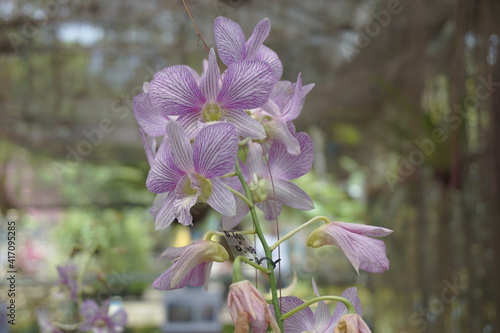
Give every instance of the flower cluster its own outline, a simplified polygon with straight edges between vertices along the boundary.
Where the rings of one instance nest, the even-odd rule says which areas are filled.
[[[41,308],[36,311],[37,321],[42,333],[56,333],[73,332],[116,333],[122,332],[127,322],[127,313],[121,308],[111,311],[110,309],[111,301],[107,298],[100,307],[94,300],[88,300],[82,301],[78,294],[79,288],[77,281],[78,275],[78,271],[76,266],[72,264],[68,264],[61,266],[57,266],[59,278],[59,285],[62,293],[70,297],[61,298],[67,303],[60,307],[66,309],[64,316],[63,321],[50,317],[46,309]]]
[[[309,172],[313,161],[313,143],[308,134],[296,131],[293,122],[301,113],[306,97],[314,85],[303,85],[300,73],[295,82],[281,80],[283,66],[277,54],[263,44],[270,31],[270,21],[266,18],[257,24],[251,36],[247,40],[239,24],[220,16],[214,22],[216,51],[210,48],[201,75],[189,66],[179,65],[170,66],[156,73],[151,82],[144,83],[144,92],[134,98],[133,104],[147,158],[151,168],[145,183],[150,192],[157,194],[151,210],[157,230],[165,228],[175,221],[186,226],[192,225],[191,208],[197,203],[205,203],[221,214],[222,230],[233,230],[250,211],[256,233],[265,251],[266,259],[272,258],[272,252],[282,242],[315,221],[322,220],[328,223],[313,232],[308,239],[308,246],[335,245],[341,247],[355,268],[379,273],[389,268],[383,241],[369,237],[382,237],[391,233],[388,229],[331,221],[322,217],[311,220],[271,246],[267,244],[254,209],[260,209],[267,220],[274,220],[280,215],[283,205],[302,210],[314,209],[311,197],[291,181]],[[228,298],[230,314],[235,322],[236,332],[248,332],[251,325],[253,332],[265,332],[268,326],[279,332],[331,332],[341,324],[351,326],[352,318],[359,319],[361,314],[360,305],[355,289],[349,289],[343,297],[334,298],[349,305],[349,311],[342,304],[331,318],[327,307],[314,284],[319,304],[315,314],[300,299],[287,297],[278,301],[274,273],[275,263],[267,261],[267,268],[259,261],[249,261],[243,257],[236,257],[233,271],[233,283]],[[153,282],[153,286],[161,291],[193,286],[207,285],[212,263],[228,260],[229,256],[223,247],[210,239],[215,231],[203,239],[181,248],[168,248],[162,256],[169,260],[174,260],[174,264]],[[242,260],[268,275],[273,296],[272,307],[268,306],[260,292],[238,272]],[[222,71],[218,60],[224,64]]]

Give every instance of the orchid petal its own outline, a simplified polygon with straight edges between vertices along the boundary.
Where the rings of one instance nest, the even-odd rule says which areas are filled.
[[[181,126],[183,129],[188,140],[191,140],[195,138],[199,132],[199,128],[198,123],[201,117],[201,113],[195,112],[196,113],[191,113],[185,114],[181,116],[177,119],[177,121]]]
[[[206,100],[203,96],[191,71],[185,66],[179,65],[175,65],[166,68],[156,73],[149,86],[149,92],[153,107],[161,114],[166,116],[175,115],[183,115],[192,112],[199,112]]]
[[[285,109],[282,114],[282,119],[287,121],[291,121],[296,119],[300,115],[301,109],[301,102],[303,101],[302,94],[302,87],[301,74],[299,73],[295,87],[293,96],[291,100],[287,105]]]
[[[255,204],[259,209],[263,211],[265,215],[265,219],[269,221],[275,220],[280,214],[282,209],[282,204],[273,200],[268,198],[268,199],[262,202],[255,203]]]
[[[214,22],[214,30],[215,40],[219,56],[225,65],[229,66],[236,61],[243,60],[246,46],[245,43],[245,37],[241,28],[237,23],[224,17],[217,17]]]
[[[193,147],[193,153],[194,167],[196,172],[204,177],[209,179],[222,176],[230,172],[234,171],[238,147],[236,129],[232,125],[225,123],[217,123],[203,128],[199,133]]]
[[[174,190],[179,180],[185,173],[185,172],[178,168],[174,162],[168,142],[164,142],[160,147],[146,181],[146,185],[149,191],[157,194],[167,192]]]
[[[268,47],[264,45],[261,45],[256,55],[255,60],[260,60],[265,62],[269,64],[272,68],[275,80],[279,80],[279,78],[281,78],[283,71],[283,66],[281,60],[280,60],[278,55],[273,50]]]
[[[301,151],[299,143],[295,137],[292,134],[288,128],[288,126],[285,122],[278,119],[274,119],[264,124],[264,128],[266,131],[268,137],[285,145],[288,154],[295,155],[299,155]]]
[[[125,326],[126,326],[128,316],[125,310],[120,308],[110,317],[110,320],[116,332],[121,332],[121,330],[119,330]]]
[[[178,167],[180,169],[186,172],[194,172],[193,156],[193,152],[191,144],[186,136],[184,131],[177,121],[169,121],[166,127],[168,136],[170,140],[170,144],[172,157],[174,162]]]
[[[349,300],[354,307],[358,315],[362,316],[362,311],[361,302],[358,296],[356,287],[345,289],[341,296]],[[347,307],[341,302],[338,302],[333,315],[331,319],[331,323],[335,326],[340,318],[348,313]]]
[[[228,110],[225,116],[228,122],[232,124],[236,129],[238,134],[244,137],[247,137],[251,139],[265,139],[266,135],[265,131],[262,125],[260,124],[254,119],[248,115],[245,111],[239,110]]]
[[[168,192],[170,193],[162,193],[157,195],[152,206],[150,210],[151,215],[155,218],[155,229],[158,230],[163,229],[169,226],[176,218],[175,214],[175,210],[174,206],[176,197],[174,193]]]
[[[286,148],[282,143],[274,142],[270,149],[269,158],[269,166],[274,177],[284,179],[295,179],[309,172],[311,168],[314,156],[313,143],[310,137],[305,133],[298,133],[294,135],[300,146],[300,155],[292,155],[288,153]]]
[[[166,132],[165,127],[168,120],[164,115],[161,115],[153,106],[149,94],[145,93],[141,93],[133,98],[133,106],[134,114],[139,125],[144,131],[147,135],[154,137],[165,135]]]
[[[393,230],[381,227],[354,223],[338,222],[334,222],[339,226],[348,231],[365,236],[376,237],[383,237],[392,234]]]
[[[245,167],[247,172],[248,177],[253,177],[253,175],[257,175],[261,177],[268,177],[269,171],[268,173],[268,168],[265,162],[265,157],[262,146],[260,144],[252,142],[248,142],[248,149]]]
[[[206,71],[202,77],[200,83],[200,87],[201,91],[205,98],[209,101],[215,101],[220,89],[220,71],[217,62],[216,56],[214,51],[212,47],[209,53],[209,57],[208,64]]]
[[[249,208],[245,202],[244,202],[239,198],[235,198],[235,215],[233,216],[223,216],[222,221],[222,226],[223,230],[231,230],[237,226],[243,219],[247,214],[249,212]]]
[[[246,55],[245,59],[249,60],[253,60],[258,50],[262,44],[269,34],[271,28],[271,24],[269,19],[265,18],[258,23],[255,28],[252,34],[246,43]]]
[[[307,210],[313,209],[314,205],[311,199],[308,194],[293,183],[287,180],[279,179],[274,179],[274,191],[276,196],[276,200],[281,203],[296,209]]]
[[[300,311],[287,318],[284,322],[284,329],[286,333],[300,333],[310,331],[314,324],[314,315],[311,309],[308,307]],[[281,310],[282,314],[286,313],[296,308],[304,303],[301,299],[293,296],[288,296],[282,297],[280,299]]]
[[[154,162],[156,155],[156,140],[152,137],[148,135],[141,129],[139,129],[142,142],[146,155],[148,163],[151,167],[154,163]]]
[[[314,238],[313,233],[319,235],[312,245],[314,247],[329,244],[335,245],[341,248],[358,273],[360,269],[375,273],[381,273],[389,268],[389,261],[386,255],[385,245],[383,241],[358,234],[346,230],[340,225],[335,222],[332,222],[314,231],[309,238]]]
[[[259,107],[266,103],[272,90],[272,87],[275,82],[272,70],[267,63],[260,61],[241,61],[233,64],[226,70],[220,92],[217,97],[217,101],[222,108],[227,109],[251,109]]]
[[[234,216],[236,213],[236,204],[234,196],[224,185],[224,183],[220,180],[215,178],[211,180],[212,184],[212,192],[210,196],[207,201],[210,206],[220,213],[226,216]]]

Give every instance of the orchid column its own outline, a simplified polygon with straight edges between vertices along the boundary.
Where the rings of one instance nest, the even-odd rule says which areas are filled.
[[[282,243],[304,228],[320,220],[328,223],[312,233],[308,242],[310,246],[336,245],[342,248],[356,268],[380,273],[389,267],[383,242],[365,236],[386,236],[391,230],[336,222],[321,217],[311,220],[285,236],[275,244],[267,244],[256,209],[263,211],[266,220],[275,220],[280,214],[283,205],[302,210],[311,210],[314,206],[309,196],[291,181],[310,171],[313,159],[313,142],[306,133],[296,133],[293,121],[300,115],[307,93],[313,88],[312,84],[303,86],[300,73],[295,83],[280,80],[283,70],[281,62],[276,53],[262,44],[271,30],[268,18],[260,21],[247,41],[239,24],[220,16],[215,20],[214,30],[218,56],[226,67],[221,73],[214,48],[210,50],[201,75],[188,66],[178,65],[168,67],[156,73],[152,81],[144,84],[144,92],[134,98],[134,110],[140,129],[146,154],[151,167],[146,183],[149,190],[157,195],[151,210],[157,229],[165,228],[175,221],[186,226],[193,225],[190,210],[197,202],[204,202],[221,214],[221,230],[228,231],[238,227],[241,233],[255,233],[265,251],[263,258],[236,257],[233,268],[233,284],[229,293],[229,311],[235,323],[236,332],[248,332],[251,326],[253,332],[265,332],[268,327],[277,332],[330,332],[336,327],[341,330],[340,323],[353,322],[351,317],[339,321],[341,314],[350,314],[356,321],[361,313],[359,300],[354,288],[343,296],[320,296],[314,283],[316,297],[306,302],[292,298],[278,299],[275,271],[276,262],[272,262],[272,252]],[[167,249],[162,256],[176,262],[153,282],[153,287],[163,290],[179,289],[188,286],[207,286],[212,263],[228,260],[229,255],[223,247],[210,239],[215,234],[224,234],[219,230],[209,233],[205,238],[185,247]],[[260,270],[268,277],[272,299],[266,302],[259,290],[242,276],[241,262]],[[335,316],[328,320],[328,309],[323,300],[334,300],[340,302]],[[238,226],[248,212],[252,219],[252,226]],[[295,330],[297,319],[307,314],[308,318],[300,330]],[[314,316],[307,306],[321,302]],[[324,330],[315,324],[315,319],[322,323]]]

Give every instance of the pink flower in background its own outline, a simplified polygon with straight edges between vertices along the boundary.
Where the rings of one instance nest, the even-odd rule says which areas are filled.
[[[111,333],[122,332],[127,322],[127,314],[123,309],[119,309],[110,315],[109,311],[110,301],[108,300],[103,303],[100,308],[94,300],[85,300],[80,307],[80,314],[86,319],[79,327],[80,331],[86,332],[91,331],[95,333]]]
[[[394,231],[380,227],[352,223],[338,222],[332,222],[322,226],[311,233],[307,241],[307,245],[314,248],[320,247],[326,245],[334,245],[340,247],[343,251],[358,273],[360,269],[370,272],[377,273],[381,273],[389,268],[389,261],[386,255],[386,250],[384,242],[382,240],[370,238],[373,237],[383,237],[388,235]]]

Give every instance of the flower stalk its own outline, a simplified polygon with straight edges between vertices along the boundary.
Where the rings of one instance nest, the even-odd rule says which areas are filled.
[[[294,236],[297,233],[317,221],[320,220],[324,221],[326,223],[330,223],[330,221],[327,217],[323,216],[317,216],[299,226],[288,233],[271,246],[270,245],[270,250],[273,251],[282,243]]]
[[[266,240],[262,229],[260,225],[254,205],[250,189],[247,184],[241,170],[241,167],[239,166],[239,162],[237,159],[236,164],[236,174],[242,185],[247,199],[253,204],[249,208],[253,222],[255,227],[255,231],[264,249],[265,256],[272,259],[272,251],[269,246]],[[279,328],[280,328],[281,332],[284,332],[283,322],[281,319],[281,313],[277,291],[277,286],[276,279],[273,267],[268,274],[273,306]],[[270,268],[269,263],[268,264],[268,268]]]

